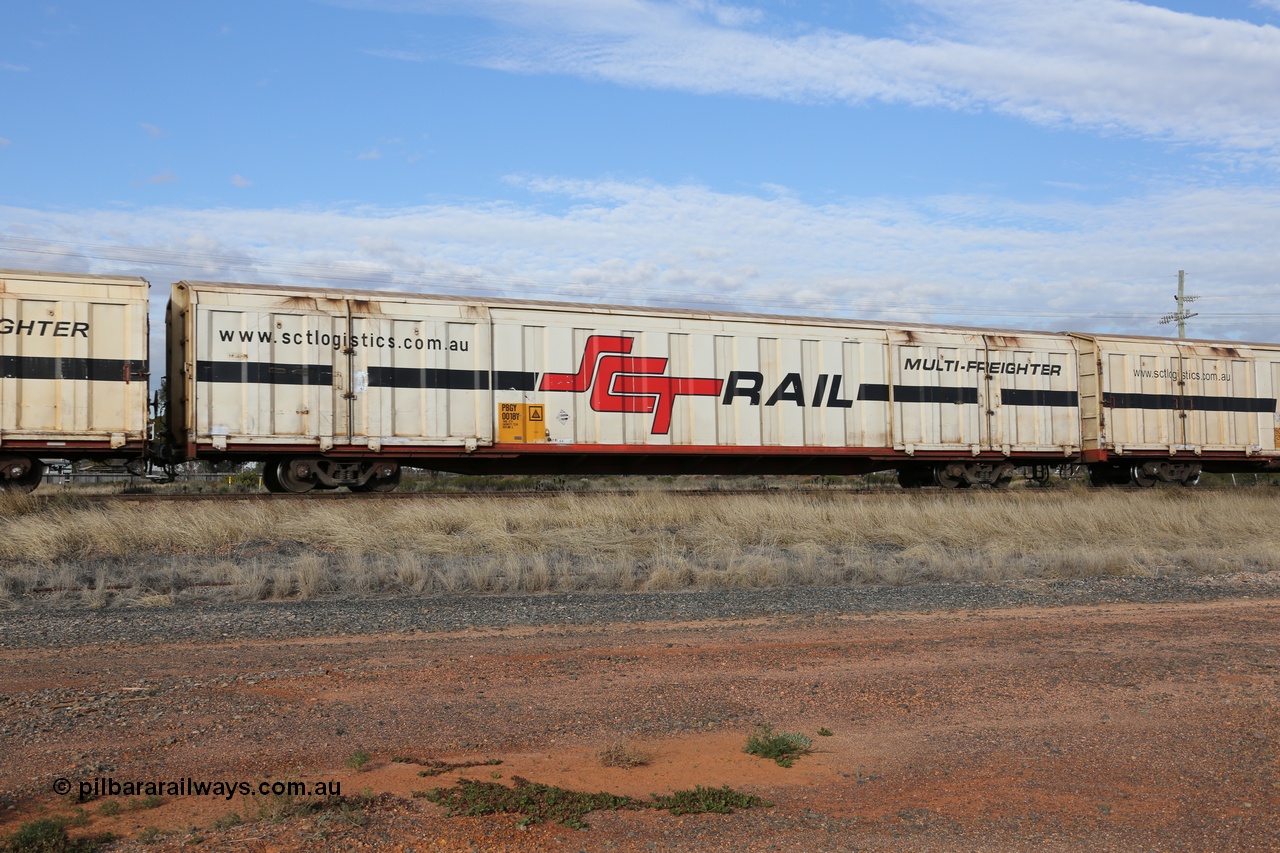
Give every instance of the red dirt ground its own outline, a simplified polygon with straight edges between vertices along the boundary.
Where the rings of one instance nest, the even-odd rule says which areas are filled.
[[[611,626],[172,645],[0,651],[0,728],[5,742],[0,771],[0,839],[35,816],[82,816],[72,835],[114,832],[113,850],[617,850],[1280,850],[1280,629],[1280,601],[1255,599],[1208,603]],[[458,777],[507,783],[515,776],[576,790],[635,795],[727,784],[773,804],[728,815],[683,815],[651,810],[590,813],[587,831],[543,824],[522,828],[517,816],[453,817],[411,792],[451,785]],[[337,780],[344,795],[366,794],[359,808],[268,820],[270,797],[165,796],[156,808],[135,808],[137,797],[103,797],[80,803],[48,792],[60,776],[77,786],[85,780]],[[787,768],[742,752],[759,723],[811,735],[815,750]],[[597,751],[616,741],[651,754],[648,765],[627,769],[602,766]],[[502,762],[425,778],[420,765],[393,759]],[[357,747],[373,755],[362,772],[343,767]],[[111,799],[126,807],[114,816],[102,812]],[[245,822],[221,829],[233,812]]]

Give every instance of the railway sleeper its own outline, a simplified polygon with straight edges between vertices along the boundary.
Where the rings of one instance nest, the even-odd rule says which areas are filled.
[[[304,493],[317,489],[333,489],[345,486],[354,492],[391,492],[400,484],[401,468],[397,462],[382,460],[338,460],[316,457],[265,462],[263,470],[263,483],[268,491],[278,493]]]

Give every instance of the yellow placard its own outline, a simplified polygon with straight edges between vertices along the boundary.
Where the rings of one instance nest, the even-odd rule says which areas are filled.
[[[547,439],[545,424],[544,408],[543,404],[499,403],[498,410],[499,420],[498,441],[508,443],[545,443]]]

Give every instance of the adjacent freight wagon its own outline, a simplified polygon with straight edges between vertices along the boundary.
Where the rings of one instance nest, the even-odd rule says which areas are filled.
[[[195,459],[261,461],[268,490],[298,492],[343,486],[359,491],[395,489],[404,466],[475,473],[857,473],[896,469],[903,486],[1006,485],[1018,465],[1088,464],[1094,483],[1195,482],[1201,470],[1254,471],[1280,468],[1276,398],[1280,390],[1280,346],[975,329],[828,319],[183,281],[173,285],[167,314],[168,430],[146,452],[164,462]],[[121,352],[116,326],[95,325],[87,344]],[[70,301],[98,299],[88,290],[57,290],[69,277],[45,276],[44,283]],[[142,397],[125,399],[145,419],[145,386]],[[0,397],[7,423],[18,397]],[[42,456],[83,456],[43,446]],[[0,447],[10,447],[7,426]]]
[[[145,452],[148,426],[148,284],[144,279],[0,270],[0,472],[0,484],[29,491],[41,481],[44,458],[141,458]]]

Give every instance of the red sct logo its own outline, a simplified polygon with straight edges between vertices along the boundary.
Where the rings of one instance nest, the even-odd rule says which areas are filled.
[[[664,358],[629,356],[635,340],[629,337],[595,335],[588,338],[578,372],[571,374],[548,373],[543,376],[538,390],[581,393],[590,389],[590,405],[595,412],[655,413],[651,433],[663,435],[669,434],[674,402],[678,396],[719,396],[723,383],[722,379],[675,377],[665,376],[668,360]]]

